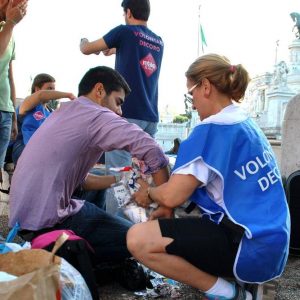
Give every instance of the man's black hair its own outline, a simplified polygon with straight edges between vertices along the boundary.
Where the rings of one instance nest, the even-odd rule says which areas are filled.
[[[144,21],[148,21],[148,20],[150,13],[150,1],[148,0],[123,0],[121,4],[121,5],[126,13],[127,9],[131,9],[130,10],[132,14],[135,19]]]
[[[125,79],[115,70],[111,68],[104,66],[97,66],[99,67],[92,68],[84,75],[79,84],[78,96],[86,95],[91,92],[95,85],[99,82],[103,84],[105,91],[108,96],[113,91],[119,91],[122,89],[124,90],[126,97],[131,91],[131,90]]]

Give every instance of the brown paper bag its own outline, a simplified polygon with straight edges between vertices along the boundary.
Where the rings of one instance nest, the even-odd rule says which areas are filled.
[[[0,282],[0,299],[5,300],[14,300],[18,299],[31,300],[37,300],[41,299],[50,300],[60,300],[61,298],[60,292],[59,275],[59,265],[54,264],[43,267],[35,271],[21,276],[14,280],[5,282]]]
[[[22,250],[16,253],[12,252],[4,254],[0,254],[0,270],[19,277],[13,281],[0,282],[0,300],[14,300],[18,299],[31,300],[61,300],[60,284],[59,280],[60,276],[59,270],[60,266],[60,258],[54,255],[54,254],[58,249],[67,239],[67,237],[63,235],[59,237],[51,253],[41,249]]]

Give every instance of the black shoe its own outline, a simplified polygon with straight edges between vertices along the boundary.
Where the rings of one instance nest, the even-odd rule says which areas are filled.
[[[247,300],[247,298],[246,289],[237,284],[235,284],[236,295],[235,296],[233,299],[234,300]]]
[[[262,285],[254,284],[245,284],[245,289],[249,291],[252,294],[253,300],[262,300],[263,296],[263,292]]]
[[[141,265],[134,259],[127,259],[123,264],[120,269],[118,275],[118,280],[121,285],[127,289],[131,291],[135,291],[142,290],[146,289],[147,283],[147,279],[143,269]]]

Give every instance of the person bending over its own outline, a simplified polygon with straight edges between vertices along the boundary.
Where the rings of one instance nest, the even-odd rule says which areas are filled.
[[[73,230],[75,234],[87,240],[95,251],[95,260],[99,262],[111,261],[117,262],[131,256],[126,247],[126,234],[128,229],[132,224],[125,219],[112,216],[93,204],[86,201],[72,198],[72,192],[81,184],[85,190],[94,190],[107,187],[116,182],[115,176],[107,176],[103,177],[88,175],[89,170],[94,166],[104,152],[116,149],[123,149],[130,152],[139,159],[145,161],[149,171],[152,175],[156,184],[160,184],[167,181],[168,177],[167,169],[168,161],[161,148],[152,138],[136,125],[129,123],[121,117],[122,113],[121,106],[125,100],[125,96],[129,94],[130,88],[122,76],[116,71],[106,66],[100,66],[91,69],[84,75],[80,83],[78,96],[75,100],[63,103],[58,110],[54,111],[30,139],[18,161],[11,183],[9,227],[13,226],[19,221],[22,237],[26,236],[29,240],[43,232],[59,229],[68,229]]]
[[[188,94],[192,101],[193,108],[197,110],[201,121],[186,140],[181,143],[176,162],[171,176],[168,182],[158,187],[148,187],[146,183],[140,182],[142,186],[134,196],[137,203],[145,207],[154,200],[162,207],[153,214],[152,218],[162,217],[189,199],[199,207],[202,213],[200,218],[163,218],[135,225],[129,231],[127,237],[128,248],[134,257],[154,271],[199,289],[205,293],[207,299],[252,299],[252,295],[244,288],[223,278],[235,277],[237,281],[248,283],[263,283],[281,275],[287,260],[290,228],[290,218],[281,178],[274,154],[268,141],[261,130],[236,103],[242,101],[249,79],[248,74],[241,64],[232,65],[227,58],[214,54],[207,54],[194,61],[186,71]]]

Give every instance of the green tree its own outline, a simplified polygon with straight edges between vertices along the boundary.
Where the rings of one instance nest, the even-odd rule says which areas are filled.
[[[189,119],[188,118],[186,115],[178,115],[174,117],[173,122],[174,123],[182,124],[183,123],[188,122]]]

